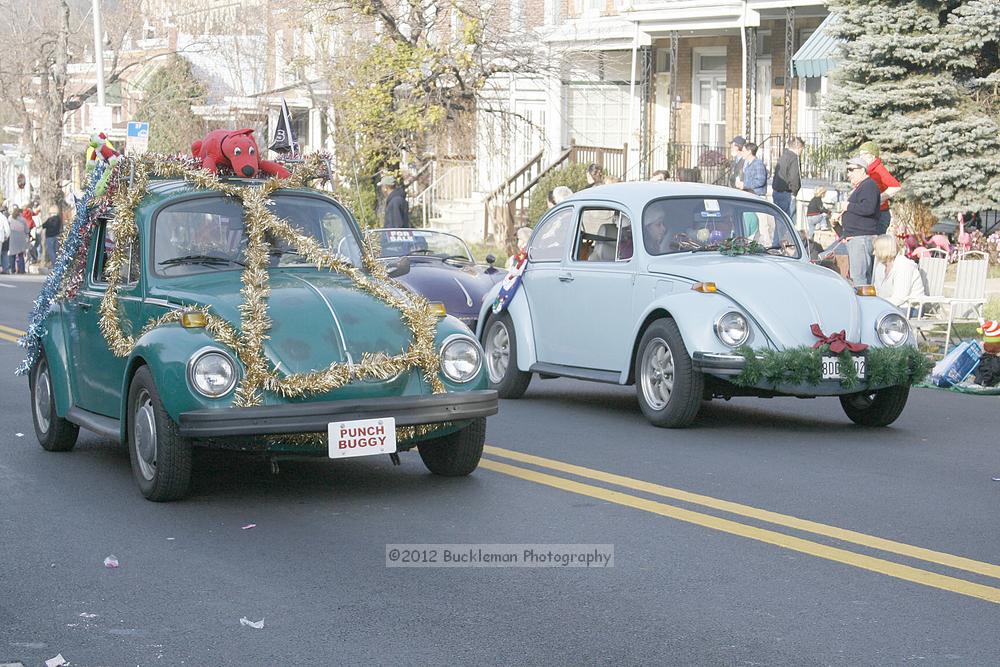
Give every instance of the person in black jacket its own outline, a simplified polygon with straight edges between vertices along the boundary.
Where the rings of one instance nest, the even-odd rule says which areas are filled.
[[[42,223],[42,227],[45,233],[45,245],[46,259],[50,264],[54,266],[57,250],[57,242],[62,230],[62,220],[61,211],[58,206],[51,206],[49,210],[49,217]]]
[[[851,281],[856,285],[865,285],[871,283],[873,255],[873,241],[877,233],[880,209],[880,192],[877,184],[867,175],[867,163],[862,159],[858,157],[847,160],[847,176],[853,187],[848,199],[848,203],[839,217],[842,228],[842,237],[846,242],[849,257]]]
[[[411,228],[408,205],[404,187],[401,185],[397,186],[396,180],[391,174],[383,177],[379,183],[379,187],[386,198],[384,222],[384,228]]]
[[[788,140],[785,149],[776,164],[772,183],[772,195],[774,203],[787,213],[794,226],[797,211],[796,196],[801,186],[800,163],[800,157],[805,147],[803,139],[797,137],[793,137]]]

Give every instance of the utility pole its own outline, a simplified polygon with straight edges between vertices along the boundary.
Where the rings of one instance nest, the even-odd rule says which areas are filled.
[[[105,106],[105,89],[104,72],[103,49],[103,32],[101,22],[101,0],[92,0],[93,21],[96,74],[97,98],[97,106],[103,109]]]

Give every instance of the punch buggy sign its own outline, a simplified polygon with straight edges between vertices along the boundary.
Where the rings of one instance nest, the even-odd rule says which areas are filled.
[[[393,453],[397,451],[397,445],[394,418],[379,418],[373,419],[328,423],[329,458],[342,458]]]

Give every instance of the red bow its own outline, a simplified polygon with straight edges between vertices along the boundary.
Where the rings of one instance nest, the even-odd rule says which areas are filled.
[[[815,323],[811,325],[811,331],[813,335],[820,339],[813,345],[813,349],[818,348],[825,344],[828,344],[832,353],[837,354],[842,353],[845,349],[854,352],[862,352],[868,348],[867,344],[855,342],[850,342],[846,340],[846,330],[830,334],[829,336],[823,333],[819,325]]]

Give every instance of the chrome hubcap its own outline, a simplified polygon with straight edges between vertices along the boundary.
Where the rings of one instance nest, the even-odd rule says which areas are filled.
[[[653,338],[644,350],[640,366],[640,378],[644,399],[651,408],[658,411],[666,407],[670,399],[674,382],[674,363],[671,351],[666,342],[660,338]]]
[[[151,481],[156,474],[157,451],[157,441],[154,412],[150,394],[143,388],[138,395],[133,420],[133,439],[137,459],[141,473],[146,480]]]
[[[507,371],[510,361],[510,338],[507,328],[503,322],[498,321],[493,323],[486,337],[486,350],[485,348],[487,367],[490,381],[496,384],[502,381]]]
[[[50,427],[51,401],[51,386],[47,364],[43,361],[40,361],[35,380],[34,403],[35,417],[39,428],[42,433],[47,433]]]

